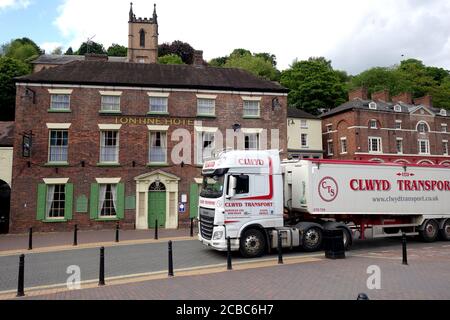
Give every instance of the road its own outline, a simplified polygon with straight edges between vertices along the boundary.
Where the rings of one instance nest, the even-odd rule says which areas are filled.
[[[69,276],[66,272],[68,266],[73,265],[79,266],[81,270],[81,282],[98,279],[99,261],[99,249],[79,249],[64,251],[28,254],[25,259],[25,288],[47,285],[63,284]],[[129,275],[167,270],[167,243],[126,245],[105,248],[105,265],[106,277]],[[199,241],[193,240],[189,241],[177,241],[173,243],[174,264],[175,270],[179,269],[221,264],[226,264],[226,253],[214,251],[202,245]],[[19,255],[0,257],[0,291],[13,290],[17,288],[17,279]],[[357,241],[349,254],[363,253],[375,250],[392,249],[401,255],[401,244],[399,239],[384,239],[363,242]],[[285,256],[305,256],[309,253],[285,250]],[[412,247],[421,247],[428,245],[413,240],[408,244]],[[234,254],[234,262],[246,260]],[[276,258],[275,254],[263,257],[263,259]]]

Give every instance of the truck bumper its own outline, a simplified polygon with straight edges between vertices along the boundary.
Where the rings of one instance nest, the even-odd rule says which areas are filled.
[[[199,233],[198,237],[199,241],[204,245],[212,248],[218,251],[227,251],[227,242],[225,239],[215,240],[210,240],[204,239]],[[239,239],[231,239],[231,251],[235,251],[239,250]]]

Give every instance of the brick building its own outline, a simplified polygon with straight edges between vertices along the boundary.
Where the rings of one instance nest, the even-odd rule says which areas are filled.
[[[415,164],[427,164],[450,165],[450,159],[448,147],[450,119],[450,115],[447,110],[433,107],[431,97],[427,96],[413,100],[411,94],[405,93],[391,98],[386,90],[374,93],[369,100],[366,88],[359,88],[349,93],[349,101],[321,115],[322,121],[322,133],[326,158],[406,163]]]
[[[113,227],[118,220],[122,227],[143,229],[153,227],[156,219],[161,227],[175,228],[189,221],[189,216],[196,216],[197,200],[201,182],[201,164],[214,150],[229,147],[249,149],[271,147],[287,150],[286,138],[287,134],[287,90],[274,82],[263,80],[239,69],[233,69],[178,65],[168,65],[96,61],[76,61],[17,79],[17,91],[10,232],[22,232],[31,227],[38,231],[69,230],[77,223],[80,228],[91,229]],[[23,157],[21,133],[32,133],[31,157]],[[279,145],[271,145],[270,141],[279,137]],[[226,133],[226,143],[219,142]],[[228,144],[231,134],[232,145]],[[183,146],[187,148],[180,153]]]

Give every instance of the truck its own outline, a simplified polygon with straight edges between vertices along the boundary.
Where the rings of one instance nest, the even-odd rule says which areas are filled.
[[[431,242],[440,239],[446,241],[450,240],[450,168],[442,166],[364,162],[360,161],[315,159],[309,160],[280,160],[280,150],[233,150],[221,152],[204,162],[202,170],[203,182],[199,198],[198,216],[199,224],[199,240],[205,245],[220,251],[227,250],[228,237],[232,251],[239,251],[243,257],[258,257],[278,246],[278,236],[281,235],[281,247],[298,248],[309,252],[321,250],[325,230],[341,229],[345,248],[349,249],[355,239],[365,239],[400,236],[404,234],[411,236],[420,236],[424,241]]]

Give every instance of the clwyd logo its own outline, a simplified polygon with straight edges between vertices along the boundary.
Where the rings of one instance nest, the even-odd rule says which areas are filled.
[[[336,181],[331,177],[325,177],[319,182],[318,189],[319,195],[323,201],[330,202],[334,201],[338,194],[338,185]]]

